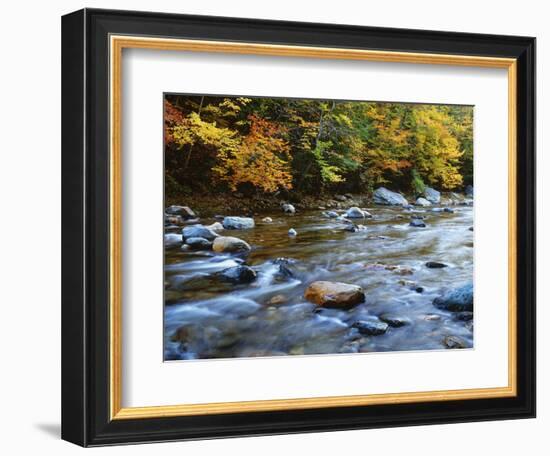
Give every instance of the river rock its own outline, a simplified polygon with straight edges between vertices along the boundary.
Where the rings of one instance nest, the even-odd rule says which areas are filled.
[[[184,219],[190,219],[198,217],[196,215],[190,207],[184,206],[172,205],[172,206],[167,207],[165,212],[170,215],[178,215],[182,217]]]
[[[461,338],[457,336],[446,336],[443,341],[444,346],[449,349],[463,349],[468,347],[468,345],[466,341],[465,341]]]
[[[431,212],[440,213],[452,213],[456,212],[451,208],[447,207],[442,208],[441,207],[437,208],[433,208],[432,207]]]
[[[190,248],[196,250],[208,250],[212,248],[212,242],[206,239],[207,238],[197,237],[188,237],[190,238],[186,238],[186,245],[189,245]]]
[[[218,232],[216,231],[221,231],[224,229],[222,224],[219,222],[215,222],[210,225],[207,225],[206,228],[208,228],[213,231]]]
[[[389,190],[384,187],[380,187],[374,191],[373,197],[376,204],[385,205],[389,205],[404,206],[408,205],[407,200],[400,193],[394,192]]]
[[[474,189],[472,185],[467,185],[465,188],[465,195],[471,198],[475,197],[474,196]]]
[[[271,217],[266,217],[262,219],[262,222],[267,223],[272,223],[273,221]]]
[[[435,204],[440,204],[441,200],[441,193],[438,191],[430,187],[425,187],[424,194],[425,199],[429,201],[430,203]]]
[[[183,220],[183,219],[181,216],[177,215],[170,215],[166,214],[165,217],[165,224],[168,225],[177,225],[182,224]]]
[[[473,311],[473,283],[468,284],[450,291],[434,299],[433,304],[436,307],[440,309],[454,312]]]
[[[288,203],[284,203],[286,204],[282,204],[281,209],[282,207],[283,212],[289,214],[294,214],[296,211],[295,207],[292,204]]]
[[[372,336],[384,334],[388,329],[389,325],[387,323],[380,321],[361,320],[354,323],[352,327],[356,328],[360,333],[364,335],[368,335]]]
[[[216,237],[220,236],[214,231],[208,227],[207,227],[200,224],[196,225],[185,226],[182,230],[182,234],[184,239],[191,238],[203,238],[209,241],[213,241]]]
[[[472,320],[474,315],[473,312],[465,311],[463,312],[457,312],[454,316],[455,319],[461,321],[468,321]]]
[[[285,295],[281,294],[278,294],[272,297],[267,301],[267,305],[274,306],[280,305],[285,303],[287,302],[287,298]]]
[[[426,199],[421,197],[420,197],[416,200],[415,205],[425,207],[431,206],[432,203]]]
[[[323,215],[328,218],[336,218],[338,217],[338,213],[334,211],[325,211],[327,212],[323,212]]]
[[[296,235],[298,234],[296,230],[292,228],[291,227],[288,231],[288,235],[292,237],[298,236]]]
[[[334,199],[341,202],[345,202],[348,198],[344,195],[336,195],[335,194]]]
[[[296,261],[288,258],[280,257],[271,262],[279,267],[277,274],[278,278],[286,279],[289,278],[293,278],[296,274],[291,270],[292,266]]]
[[[323,307],[350,308],[360,303],[364,302],[365,298],[364,292],[360,286],[337,282],[321,281],[317,281],[310,284],[306,290],[304,295],[307,300],[313,303]]]
[[[253,218],[247,217],[242,217],[233,216],[229,217],[224,217],[223,222],[223,227],[226,229],[233,229],[237,230],[254,228],[255,224]]]
[[[379,316],[379,319],[385,323],[392,327],[401,327],[411,323],[411,321],[407,318],[396,315],[389,313],[384,313]]]
[[[225,236],[219,236],[214,239],[212,248],[215,252],[222,253],[229,253],[246,252],[252,250],[249,244],[243,240],[235,237]]]
[[[173,233],[168,233],[164,235],[164,243],[166,247],[172,247],[180,244],[183,242],[183,238],[181,234]]]
[[[351,207],[346,211],[345,216],[347,218],[370,218],[373,216],[368,212],[363,210],[357,207]]]
[[[434,269],[443,268],[447,267],[447,265],[443,263],[432,261],[430,261],[425,263],[425,266],[428,268]]]
[[[255,280],[257,275],[255,271],[251,268],[245,265],[240,265],[228,268],[221,271],[220,274],[224,279],[234,283],[249,283]]]
[[[426,226],[426,225],[422,219],[414,218],[410,220],[409,226],[414,227],[421,228],[425,228]]]

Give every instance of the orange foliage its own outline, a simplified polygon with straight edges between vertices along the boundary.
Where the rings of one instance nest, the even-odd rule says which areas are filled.
[[[218,158],[218,165],[213,168],[214,173],[222,180],[228,183],[230,188],[235,191],[238,185],[244,183],[249,183],[265,192],[272,193],[281,188],[290,189],[292,185],[292,177],[289,162],[290,157],[289,153],[290,147],[288,143],[283,137],[285,129],[281,126],[267,120],[251,114],[248,118],[251,125],[248,133],[237,147],[229,151],[220,151]]]

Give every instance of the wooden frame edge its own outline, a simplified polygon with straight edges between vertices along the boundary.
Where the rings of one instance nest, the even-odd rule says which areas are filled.
[[[422,402],[517,397],[517,168],[517,59],[509,58],[385,51],[282,45],[144,37],[136,36],[111,35],[109,44],[110,80],[110,219],[110,303],[109,307],[110,323],[110,379],[109,409],[111,420],[119,420],[272,411]],[[383,62],[464,66],[508,69],[508,180],[509,184],[508,205],[508,374],[508,386],[504,387],[363,395],[232,402],[142,407],[122,407],[122,374],[121,370],[122,340],[121,334],[122,300],[121,288],[122,270],[120,249],[122,228],[121,205],[121,73],[122,50],[127,48],[263,55],[348,60],[365,60]]]

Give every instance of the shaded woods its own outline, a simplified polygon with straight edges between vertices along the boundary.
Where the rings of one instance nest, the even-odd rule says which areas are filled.
[[[326,192],[355,192],[369,195],[380,185],[412,195],[421,195],[426,185],[447,190],[461,189],[473,181],[473,107],[463,106],[273,98],[261,98],[167,95],[164,102],[166,195],[168,199],[191,194],[221,194],[234,191],[244,195],[297,194],[316,195]]]

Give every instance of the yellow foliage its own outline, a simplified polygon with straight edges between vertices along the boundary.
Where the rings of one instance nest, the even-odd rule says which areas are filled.
[[[265,192],[272,193],[281,188],[290,189],[292,185],[292,176],[289,161],[289,152],[290,148],[288,142],[281,137],[282,128],[264,119],[254,116],[250,116],[250,131],[235,148],[220,150],[218,156],[218,164],[212,170],[220,179],[226,182],[233,191],[237,190],[238,184],[249,183],[255,187],[261,189]]]

